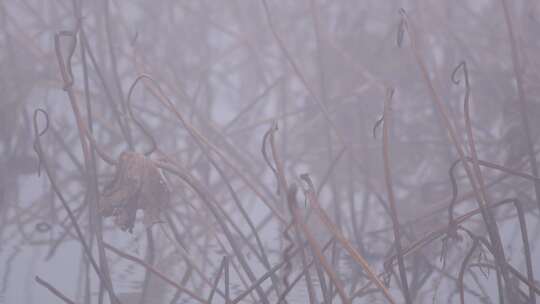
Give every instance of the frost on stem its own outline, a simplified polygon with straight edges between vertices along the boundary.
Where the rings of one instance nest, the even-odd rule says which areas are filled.
[[[107,217],[114,216],[116,225],[124,231],[132,232],[136,217],[137,210],[143,210],[144,214],[143,222],[146,228],[155,223],[160,222],[160,212],[169,204],[170,198],[170,191],[161,170],[156,166],[154,162],[140,153],[126,151],[121,154],[116,169],[115,178],[104,190],[100,202],[100,212],[102,216]]]

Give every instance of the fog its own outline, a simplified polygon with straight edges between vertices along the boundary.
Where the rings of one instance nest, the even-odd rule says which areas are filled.
[[[0,1],[0,303],[150,303],[535,303],[540,291],[540,247],[540,183],[537,158],[540,151],[540,4],[535,1],[484,0],[480,1],[404,1],[250,0],[146,1],[15,0]]]

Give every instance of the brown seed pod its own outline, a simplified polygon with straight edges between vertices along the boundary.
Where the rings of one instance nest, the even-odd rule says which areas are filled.
[[[136,216],[137,210],[143,210],[144,214],[143,222],[146,227],[161,221],[159,217],[161,211],[167,206],[170,200],[170,191],[166,181],[160,169],[156,166],[152,160],[139,153],[127,151],[121,154],[119,160],[114,180],[105,188],[102,194],[100,202],[100,212],[102,216],[107,217],[114,216],[116,225],[120,227],[122,230],[132,232]]]

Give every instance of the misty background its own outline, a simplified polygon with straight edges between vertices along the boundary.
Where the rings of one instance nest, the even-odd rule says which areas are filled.
[[[459,303],[461,290],[468,303],[496,303],[506,297],[508,303],[533,303],[539,291],[540,185],[537,169],[540,125],[540,2],[523,0],[431,1],[226,0],[170,1],[55,1],[13,0],[0,3],[0,303],[62,303],[45,285],[49,284],[74,303],[170,303],[227,302],[226,298],[248,303],[286,303],[422,303]],[[167,189],[134,189],[114,183],[131,177],[101,157],[96,146],[118,163],[123,151],[136,151],[142,164],[133,173],[148,186],[152,175]],[[114,216],[103,217],[103,201],[117,188],[130,192],[129,200],[118,200]],[[134,196],[140,205],[132,233],[121,227]],[[378,286],[359,259],[366,261],[386,287]],[[156,220],[148,224],[149,212],[159,212]],[[299,186],[297,196],[292,196],[292,184]],[[522,242],[525,222],[528,244]],[[159,169],[159,178],[149,173]]]

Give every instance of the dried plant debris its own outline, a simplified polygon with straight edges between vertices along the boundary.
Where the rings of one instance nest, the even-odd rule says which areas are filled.
[[[155,223],[160,222],[160,213],[168,204],[170,200],[170,191],[164,176],[161,171],[152,160],[139,153],[126,151],[121,154],[119,160],[114,180],[104,189],[100,202],[100,212],[102,216],[107,217],[114,216],[116,225],[124,231],[132,232],[136,217],[137,210],[143,210],[144,214],[143,222],[146,228]]]

